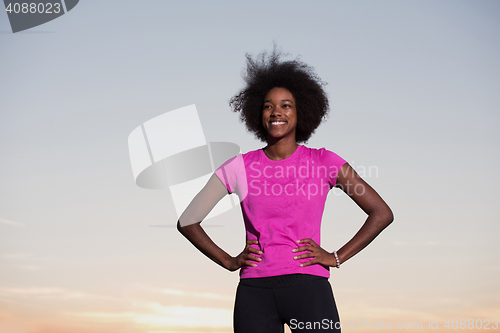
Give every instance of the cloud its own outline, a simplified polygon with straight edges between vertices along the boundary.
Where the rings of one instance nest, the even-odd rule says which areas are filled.
[[[70,290],[61,288],[41,287],[4,287],[0,286],[0,296],[19,297],[28,297],[32,298],[34,297],[45,298],[50,297],[54,298],[73,299],[95,299],[104,300],[102,299],[116,300],[116,298],[100,295],[87,293],[75,290]]]
[[[155,302],[133,302],[134,311],[102,312],[65,312],[64,314],[69,316],[81,318],[95,322],[105,323],[126,322],[130,321],[140,326],[144,326],[150,328],[163,329],[171,327],[232,327],[232,309],[195,307],[179,306],[164,306]]]
[[[155,294],[179,296],[183,298],[193,298],[215,300],[234,299],[226,295],[207,292],[188,292],[180,289],[166,288],[153,288],[146,286],[137,287],[133,290],[152,292],[149,296],[145,295],[124,297],[113,297],[83,292],[76,290],[54,287],[0,286],[0,298],[39,300],[44,302],[48,299],[62,302],[71,299],[86,301],[80,304],[93,304],[97,302],[102,305],[102,300],[113,300],[108,305],[119,308],[102,307],[96,311],[80,311],[66,307],[62,313],[65,317],[69,316],[71,322],[103,324],[131,324],[148,331],[152,329],[170,329],[174,327],[181,330],[185,328],[200,328],[205,327],[230,329],[232,325],[232,307],[214,307],[212,302],[207,306],[190,306],[175,304],[166,305],[150,298]],[[127,306],[125,310],[122,305]]]
[[[1,253],[0,256],[0,258],[9,259],[23,259],[27,258],[32,257],[32,254],[30,253]]]
[[[133,324],[142,332],[143,330],[148,332],[165,330],[165,332],[182,331],[190,332],[194,329],[221,329],[218,331],[229,331],[232,327],[232,307],[223,306],[215,307],[212,301],[225,300],[231,300],[235,298],[222,294],[207,292],[189,292],[181,289],[167,288],[158,288],[136,284],[129,292],[125,300],[129,305],[127,310],[122,309],[101,311],[65,311],[64,315],[69,316],[71,321],[80,322],[90,322],[104,324]],[[194,298],[211,300],[206,306],[192,305],[178,305],[175,295],[183,299],[190,299]],[[159,295],[175,296],[168,298],[168,305],[154,299]],[[140,293],[141,291],[147,294]]]
[[[40,267],[35,265],[18,265],[20,266],[16,266],[16,268],[22,270],[26,270],[31,271],[40,269]]]
[[[18,222],[5,219],[0,218],[0,223],[1,223],[14,226],[23,227],[25,226],[25,224]]]
[[[0,322],[1,322],[6,319],[9,318],[13,317],[13,314],[10,312],[6,310],[2,309],[0,309]]]
[[[166,325],[169,326],[206,327],[232,327],[232,309],[209,308],[197,307],[173,306],[166,307],[156,303],[157,304],[152,304],[151,313],[135,315],[134,319],[135,323],[153,327]]]
[[[181,296],[189,296],[191,297],[202,298],[220,300],[228,300],[232,301],[234,298],[234,296],[230,296],[213,293],[206,292],[204,293],[196,293],[188,292],[176,289],[161,289],[157,290],[151,290],[165,294],[167,294]]]

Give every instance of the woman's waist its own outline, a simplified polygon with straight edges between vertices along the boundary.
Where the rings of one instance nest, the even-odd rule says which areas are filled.
[[[329,269],[319,264],[308,265],[301,267],[300,265],[308,261],[312,260],[312,258],[295,259],[295,257],[308,251],[293,252],[292,250],[299,247],[299,244],[295,242],[295,244],[267,244],[259,247],[263,254],[253,254],[258,257],[262,260],[255,262],[256,266],[244,266],[241,268],[240,275],[242,278],[247,277],[265,277],[297,273],[317,275],[329,277]]]
[[[301,251],[293,252],[292,250],[302,245],[303,244],[297,244],[293,246],[284,245],[282,246],[267,246],[261,247],[262,254],[257,254],[253,253],[251,254],[261,259],[255,263],[262,268],[273,270],[277,270],[280,268],[289,268],[297,266],[300,267],[300,265],[312,259],[313,258],[306,258],[296,259],[294,258],[302,254],[309,253],[309,251]]]
[[[258,242],[259,243],[251,246],[261,250],[263,256],[275,256],[279,257],[291,255],[293,256],[299,254],[303,253],[308,251],[298,252],[291,251],[301,246],[308,245],[304,243],[298,243],[298,240],[309,238],[313,239],[313,241],[320,245],[320,236],[315,234],[311,236],[307,236],[302,237],[293,235],[292,236],[280,237],[275,235],[268,237],[262,237],[257,238],[253,237],[248,237],[248,239],[256,239]]]
[[[327,277],[309,274],[297,273],[287,274],[266,277],[241,278],[239,284],[244,286],[269,289],[272,288],[282,288],[294,286],[305,283],[307,283],[321,279],[327,279]]]

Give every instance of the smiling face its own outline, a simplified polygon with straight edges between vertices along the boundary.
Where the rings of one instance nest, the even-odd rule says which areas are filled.
[[[277,87],[270,90],[265,96],[263,105],[262,118],[263,125],[268,135],[268,142],[270,138],[279,139],[286,137],[290,137],[295,143],[295,135],[297,123],[297,113],[295,100],[291,92],[284,88]]]

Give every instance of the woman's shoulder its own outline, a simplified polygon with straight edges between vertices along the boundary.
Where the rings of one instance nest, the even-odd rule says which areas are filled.
[[[328,149],[324,147],[318,148],[313,148],[302,145],[303,147],[303,151],[312,155],[317,156],[324,156],[332,154],[334,154],[336,155],[333,151]]]
[[[228,159],[224,162],[223,162],[219,168],[222,167],[234,169],[239,169],[246,164],[248,164],[246,162],[253,159],[258,158],[259,150],[261,149],[256,149],[258,150],[254,150],[243,153],[241,151],[236,155]]]
[[[317,160],[323,164],[335,164],[333,165],[343,164],[347,162],[340,156],[336,153],[324,147],[318,148],[312,148],[304,146],[303,145],[304,149],[302,150],[312,158],[316,160]]]
[[[243,156],[241,157],[248,157],[257,156],[263,148],[258,148],[260,149],[251,150],[245,153],[239,153]]]

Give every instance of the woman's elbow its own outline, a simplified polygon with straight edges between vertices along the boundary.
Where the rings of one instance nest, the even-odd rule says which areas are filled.
[[[383,213],[383,219],[385,223],[386,226],[390,225],[394,220],[394,216],[392,210],[387,206]]]
[[[372,213],[374,217],[374,220],[380,229],[382,230],[384,229],[393,222],[394,218],[394,216],[392,210],[386,205],[381,206],[383,207],[379,207],[369,214],[371,217]]]
[[[179,220],[178,219],[177,225],[177,229],[180,233],[184,235],[184,231],[186,230],[183,230],[183,227],[181,225]]]
[[[178,219],[177,225],[177,229],[180,233],[186,237],[193,234],[194,233],[196,233],[200,222],[191,222],[188,220],[183,220],[182,224]]]

